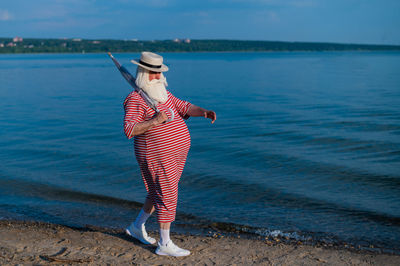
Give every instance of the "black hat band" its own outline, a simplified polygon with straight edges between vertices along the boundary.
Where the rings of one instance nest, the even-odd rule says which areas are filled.
[[[160,68],[163,66],[161,65],[152,65],[142,61],[141,59],[139,62],[139,63],[145,66],[152,68]]]

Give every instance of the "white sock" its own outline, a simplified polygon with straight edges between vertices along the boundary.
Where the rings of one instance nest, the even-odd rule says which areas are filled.
[[[164,230],[166,229],[160,229],[160,244],[163,245],[164,245],[169,242],[170,238],[170,230],[168,229]]]
[[[146,213],[142,208],[141,210],[135,221],[130,225],[133,226],[131,225],[135,226],[137,228],[141,228],[141,227],[147,220],[151,215],[150,213]]]

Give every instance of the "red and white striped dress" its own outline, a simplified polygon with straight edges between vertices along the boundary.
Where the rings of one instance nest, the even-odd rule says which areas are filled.
[[[187,112],[191,104],[175,97],[168,91],[168,99],[166,103],[158,105],[159,110],[164,111],[170,116],[168,108],[172,109],[174,113],[174,120],[154,127],[142,134],[134,137],[134,148],[136,157],[148,195],[147,196],[152,202],[155,208],[158,222],[167,223],[175,220],[178,192],[178,183],[182,173],[190,146],[190,135],[187,127],[183,119],[188,118]],[[155,111],[148,106],[140,95],[136,92],[132,92],[127,97],[124,102],[125,115],[124,120],[124,130],[127,137],[130,138],[135,124],[149,120],[155,115]]]

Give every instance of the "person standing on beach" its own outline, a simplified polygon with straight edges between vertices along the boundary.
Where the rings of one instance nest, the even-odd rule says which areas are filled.
[[[146,244],[153,244],[157,241],[148,235],[145,228],[145,222],[155,210],[160,227],[160,240],[157,244],[156,255],[187,256],[190,252],[175,245],[170,238],[170,224],[175,220],[178,194],[178,185],[186,160],[190,145],[190,135],[184,120],[192,116],[209,118],[213,124],[216,119],[216,113],[176,98],[173,94],[166,90],[167,82],[163,72],[168,71],[168,67],[163,64],[163,57],[157,54],[149,52],[142,52],[140,60],[130,60],[134,64],[138,65],[136,77],[136,85],[148,94],[150,98],[158,103],[157,107],[161,111],[157,113],[149,107],[137,91],[129,93],[124,102],[125,115],[124,120],[124,131],[128,139],[134,138],[134,145],[135,155],[139,165],[144,184],[148,193],[144,205],[135,221],[126,229],[126,233]]]

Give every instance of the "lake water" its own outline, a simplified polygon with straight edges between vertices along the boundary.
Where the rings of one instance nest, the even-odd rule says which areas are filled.
[[[166,75],[170,91],[177,97],[216,111],[218,119],[214,125],[202,118],[190,118],[187,122],[192,137],[192,145],[180,184],[177,225],[187,223],[227,222],[250,227],[253,233],[261,235],[282,234],[292,237],[311,237],[349,242],[355,245],[374,245],[400,251],[400,52],[293,52],[286,53],[163,53],[170,70]],[[80,226],[87,224],[123,228],[134,218],[146,194],[133,151],[133,143],[123,135],[123,101],[131,89],[106,54],[55,54],[51,55],[0,55],[0,219],[38,220]],[[134,73],[136,67],[129,62],[140,54],[115,54],[116,58]],[[153,229],[157,225],[152,217]]]

